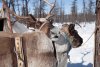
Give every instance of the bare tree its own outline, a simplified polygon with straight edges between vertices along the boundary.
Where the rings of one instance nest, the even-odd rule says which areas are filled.
[[[86,22],[86,4],[85,0],[83,0],[83,10],[84,22]]]
[[[93,3],[94,5],[93,0],[89,0],[88,9],[88,13],[92,13],[91,14],[93,13],[93,8],[92,10],[93,6]]]
[[[83,22],[85,23],[84,27],[86,24],[86,4],[85,0],[83,0]],[[82,19],[82,16],[81,17]]]
[[[34,14],[35,16],[40,18],[45,17],[45,9],[46,5],[44,1],[42,0],[37,0],[39,1],[35,0],[33,1],[33,5],[34,9],[33,7],[34,11]]]
[[[92,7],[95,5],[94,4],[93,0],[89,0],[87,11],[88,15],[87,13],[88,20],[87,18],[88,22],[90,22],[95,18],[94,15],[95,17],[94,10],[96,8]]]
[[[25,8],[26,12],[25,13],[27,17],[28,15],[28,4],[30,0],[25,0]]]
[[[72,3],[71,11],[72,21],[72,22],[76,22],[77,20],[77,0],[74,0]]]
[[[65,0],[61,0],[61,4],[60,15],[60,21],[63,22],[64,20],[64,2],[63,1]]]
[[[23,3],[22,10],[22,15],[24,16],[28,16],[28,12],[29,14],[28,9],[28,5],[30,1],[31,0],[22,0],[22,5]]]
[[[22,7],[22,16],[25,16],[26,11],[25,10],[25,2],[26,1],[22,0],[22,4],[23,2]]]
[[[56,22],[60,22],[59,15],[59,10],[60,6],[59,6],[58,2],[56,2],[55,7],[52,12],[55,16],[56,17],[54,17]]]
[[[13,11],[15,12],[15,0],[10,0],[10,3]]]
[[[37,18],[38,18],[39,10],[39,6],[36,6],[40,4],[38,2],[40,1],[34,0],[33,0],[32,5],[33,3],[32,7],[33,6],[32,10],[33,8],[33,15]]]
[[[37,5],[34,9],[34,15],[37,19],[39,16],[39,9]]]
[[[40,14],[39,12],[40,18],[43,17],[44,17],[45,11],[45,7],[46,5],[44,1],[42,0],[40,0],[40,5],[39,9],[41,10],[39,10]]]
[[[17,5],[16,3],[18,15],[20,15],[20,10],[19,6],[20,8],[19,0],[16,0]]]

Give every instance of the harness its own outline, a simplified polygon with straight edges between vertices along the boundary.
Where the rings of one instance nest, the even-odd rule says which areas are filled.
[[[72,47],[73,36],[70,36],[67,34],[68,33],[60,32],[65,38],[66,41],[69,43],[70,43],[68,44],[69,45],[69,49],[66,51],[62,53],[67,53],[67,56],[70,63],[70,55],[68,55],[70,50],[71,50]],[[70,44],[70,45],[69,44]]]
[[[39,30],[41,30],[43,27],[47,22],[45,22],[40,26]]]
[[[67,52],[67,55],[71,49],[72,45],[72,40],[70,36],[67,35],[69,34],[62,32],[60,32],[65,38],[67,44],[68,41],[69,49],[68,51],[62,53],[66,53]]]
[[[24,56],[22,43],[22,37],[15,37],[15,50],[17,61],[17,67],[25,67],[25,63],[24,60],[25,62]]]
[[[71,37],[67,35],[69,34],[65,33],[65,39],[68,40],[68,41],[70,45],[69,46],[69,50],[65,52],[67,52],[67,56],[70,63],[71,62],[70,59],[70,55],[68,55],[70,50],[71,50],[72,46],[72,42],[73,40],[71,35]]]

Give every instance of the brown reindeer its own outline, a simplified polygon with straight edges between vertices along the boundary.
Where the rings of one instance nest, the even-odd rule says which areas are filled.
[[[47,0],[44,0],[47,4],[51,6],[51,9],[48,14],[44,19],[43,21],[39,21],[36,19],[31,15],[30,14],[31,18],[33,18],[34,21],[36,21],[36,24],[33,25],[35,25],[34,28],[36,29],[40,29],[38,30],[43,31],[50,39],[50,30],[55,26],[52,25],[53,23],[52,15],[53,16],[51,13],[53,9],[55,6],[56,0],[55,0],[54,4],[50,4]],[[41,19],[41,18],[40,17],[40,19]],[[43,18],[42,17],[42,19],[43,19]]]
[[[22,37],[22,42],[24,53],[25,59],[26,60],[21,62],[25,62],[25,66],[28,67],[57,67],[56,64],[57,64],[57,60],[54,53],[54,48],[52,42],[47,36],[44,32],[40,31],[37,32],[28,33],[20,34],[15,34],[4,32],[0,32],[0,67],[17,67],[16,54],[15,50],[14,52],[15,44],[14,46],[15,42],[14,39],[17,35],[17,37]]]
[[[53,27],[52,23],[53,25],[53,22],[52,16],[53,16],[51,13],[53,9],[55,6],[56,0],[54,2],[54,4],[50,4],[47,0],[43,0],[50,6],[51,6],[51,9],[45,18],[38,18],[41,20],[38,20],[33,16],[34,15],[29,14],[30,19],[29,17],[26,21],[26,23],[28,27],[32,27],[39,30],[44,32],[49,38],[50,36],[50,29],[54,28]],[[40,19],[44,19],[42,20]]]
[[[79,35],[77,31],[76,31],[74,27],[76,26],[73,24],[67,25],[69,24],[63,24],[61,29],[57,30],[57,28],[56,28],[53,30],[51,30],[52,34],[50,35],[54,36],[50,38],[54,41],[54,42],[56,50],[56,54],[58,63],[58,67],[67,67],[67,60],[69,56],[68,55],[68,54],[72,47],[76,48],[80,46],[81,46],[81,45],[83,41],[83,40]]]
[[[73,47],[79,47],[83,42],[83,40],[79,35],[77,31],[76,29],[75,31],[75,24],[69,24],[71,25],[65,24],[63,26],[62,24],[62,29],[60,30],[64,32],[70,37],[68,38],[73,38],[71,40],[74,45],[71,46]]]
[[[57,60],[55,56],[55,49],[54,51],[55,47],[54,48],[53,44],[50,38],[49,37],[50,29],[52,26],[52,22],[49,18],[51,17],[50,13],[46,18],[46,20],[43,24],[41,21],[37,21],[37,20],[33,18],[35,17],[31,17],[31,18],[30,20],[28,16],[28,18],[21,18],[21,20],[18,17],[18,21],[22,21],[20,22],[22,23],[27,22],[24,24],[26,24],[30,25],[27,27],[31,27],[32,24],[34,28],[39,29],[39,31],[34,31],[30,33],[25,33],[21,34],[15,33],[17,34],[12,33],[2,32],[0,32],[0,67],[17,67],[17,59],[16,59],[17,57],[21,59],[23,59],[19,57],[21,56],[17,56],[17,54],[15,50],[15,37],[18,36],[16,37],[21,37],[22,39],[22,46],[25,60],[24,61],[22,60],[21,62],[25,63],[25,67],[57,67]],[[28,22],[33,22],[31,23],[28,24]],[[54,7],[54,5],[50,5],[53,7]]]

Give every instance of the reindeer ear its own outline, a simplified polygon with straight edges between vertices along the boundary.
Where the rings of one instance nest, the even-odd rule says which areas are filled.
[[[35,21],[37,21],[37,19],[31,14],[28,15]]]
[[[73,33],[75,29],[75,24],[70,24],[68,28],[70,35],[73,35]]]
[[[69,27],[70,30],[74,30],[75,26],[75,24],[70,24]]]

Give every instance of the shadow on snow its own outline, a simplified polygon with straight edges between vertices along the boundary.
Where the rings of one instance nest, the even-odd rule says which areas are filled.
[[[89,63],[88,65],[84,65],[81,63],[68,63],[67,67],[93,67],[93,64]]]

